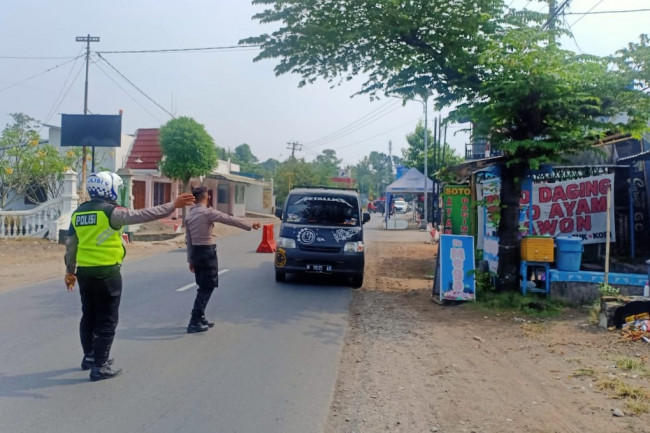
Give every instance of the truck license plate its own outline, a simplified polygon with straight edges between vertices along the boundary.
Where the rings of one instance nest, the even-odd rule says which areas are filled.
[[[307,265],[307,270],[315,272],[331,272],[331,265]]]

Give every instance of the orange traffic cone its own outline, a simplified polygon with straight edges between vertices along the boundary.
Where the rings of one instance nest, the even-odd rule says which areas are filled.
[[[263,236],[262,241],[255,252],[262,253],[270,253],[275,252],[276,248],[276,243],[274,239],[273,228],[273,224],[263,225]]]

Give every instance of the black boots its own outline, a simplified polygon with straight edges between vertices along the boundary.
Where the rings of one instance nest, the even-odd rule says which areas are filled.
[[[214,326],[214,322],[207,320],[202,312],[192,311],[191,319],[187,328],[187,332],[190,333],[205,332],[210,328]]]
[[[90,370],[94,365],[94,355],[85,355],[82,360],[81,365],[81,369],[85,371]],[[107,360],[107,365],[112,365],[114,360],[112,358]]]
[[[200,323],[204,325],[209,327],[210,328],[214,327],[214,322],[209,320],[204,317],[206,316],[202,316],[200,320]]]
[[[200,321],[191,320],[187,328],[187,332],[189,333],[193,333],[204,332],[208,330],[210,326],[204,324]]]
[[[93,366],[90,372],[90,381],[98,381],[112,378],[117,376],[121,373],[122,369],[120,368],[115,368],[107,363],[103,366],[99,367]]]

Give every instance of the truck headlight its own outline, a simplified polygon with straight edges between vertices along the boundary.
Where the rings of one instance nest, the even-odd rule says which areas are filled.
[[[291,249],[296,248],[296,244],[294,239],[290,238],[282,237],[278,237],[276,244],[277,244],[277,247],[288,249]]]
[[[360,242],[346,242],[344,246],[344,252],[350,252],[354,253],[363,252],[364,250],[364,246],[362,241],[358,241]]]

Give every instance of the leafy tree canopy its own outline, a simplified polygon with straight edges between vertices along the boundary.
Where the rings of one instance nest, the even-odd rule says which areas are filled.
[[[322,78],[334,84],[342,82],[363,73],[367,76],[360,92],[373,96],[381,93],[402,95],[407,100],[434,90],[438,94],[437,103],[441,106],[465,99],[467,87],[475,88],[480,85],[477,74],[478,60],[476,54],[488,49],[490,37],[499,29],[498,22],[493,19],[501,14],[504,2],[492,0],[425,0],[401,2],[390,0],[341,0],[328,2],[308,1],[253,0],[253,4],[267,5],[268,8],[252,17],[263,23],[280,23],[278,31],[241,40],[241,44],[262,44],[262,49],[256,60],[279,59],[275,74],[295,73],[303,77],[298,85],[303,86]]]
[[[300,87],[321,78],[335,84],[362,74],[366,79],[358,93],[374,97],[382,93],[401,95],[405,100],[433,94],[437,107],[457,106],[452,118],[472,119],[477,132],[487,136],[495,148],[502,150],[508,161],[501,178],[502,216],[500,220],[499,287],[514,290],[518,285],[518,246],[516,234],[520,180],[530,168],[558,158],[561,154],[586,147],[590,140],[608,132],[639,134],[646,129],[650,111],[647,92],[648,72],[648,37],[609,58],[575,54],[560,48],[556,42],[558,36],[569,33],[558,25],[546,30],[547,14],[509,9],[503,0],[337,0],[325,2],[309,0],[253,0],[254,4],[268,5],[266,9],[253,17],[264,23],[278,23],[280,28],[274,32],[246,39],[240,42],[261,44],[262,49],[256,60],[277,59],[276,74],[294,73],[301,76]]]
[[[43,199],[42,195],[52,197],[57,196],[62,187],[63,173],[65,169],[73,165],[77,153],[71,152],[62,156],[54,146],[42,143],[38,131],[39,123],[28,115],[21,113],[14,113],[10,115],[14,121],[5,127],[0,138],[0,209],[5,207],[24,195],[33,203],[37,203]]]
[[[188,117],[179,117],[169,121],[160,128],[160,142],[163,158],[160,164],[160,169],[162,173],[173,179],[182,180],[185,192],[189,190],[190,178],[208,175],[217,166],[217,149],[212,138],[207,132],[203,125]]]

